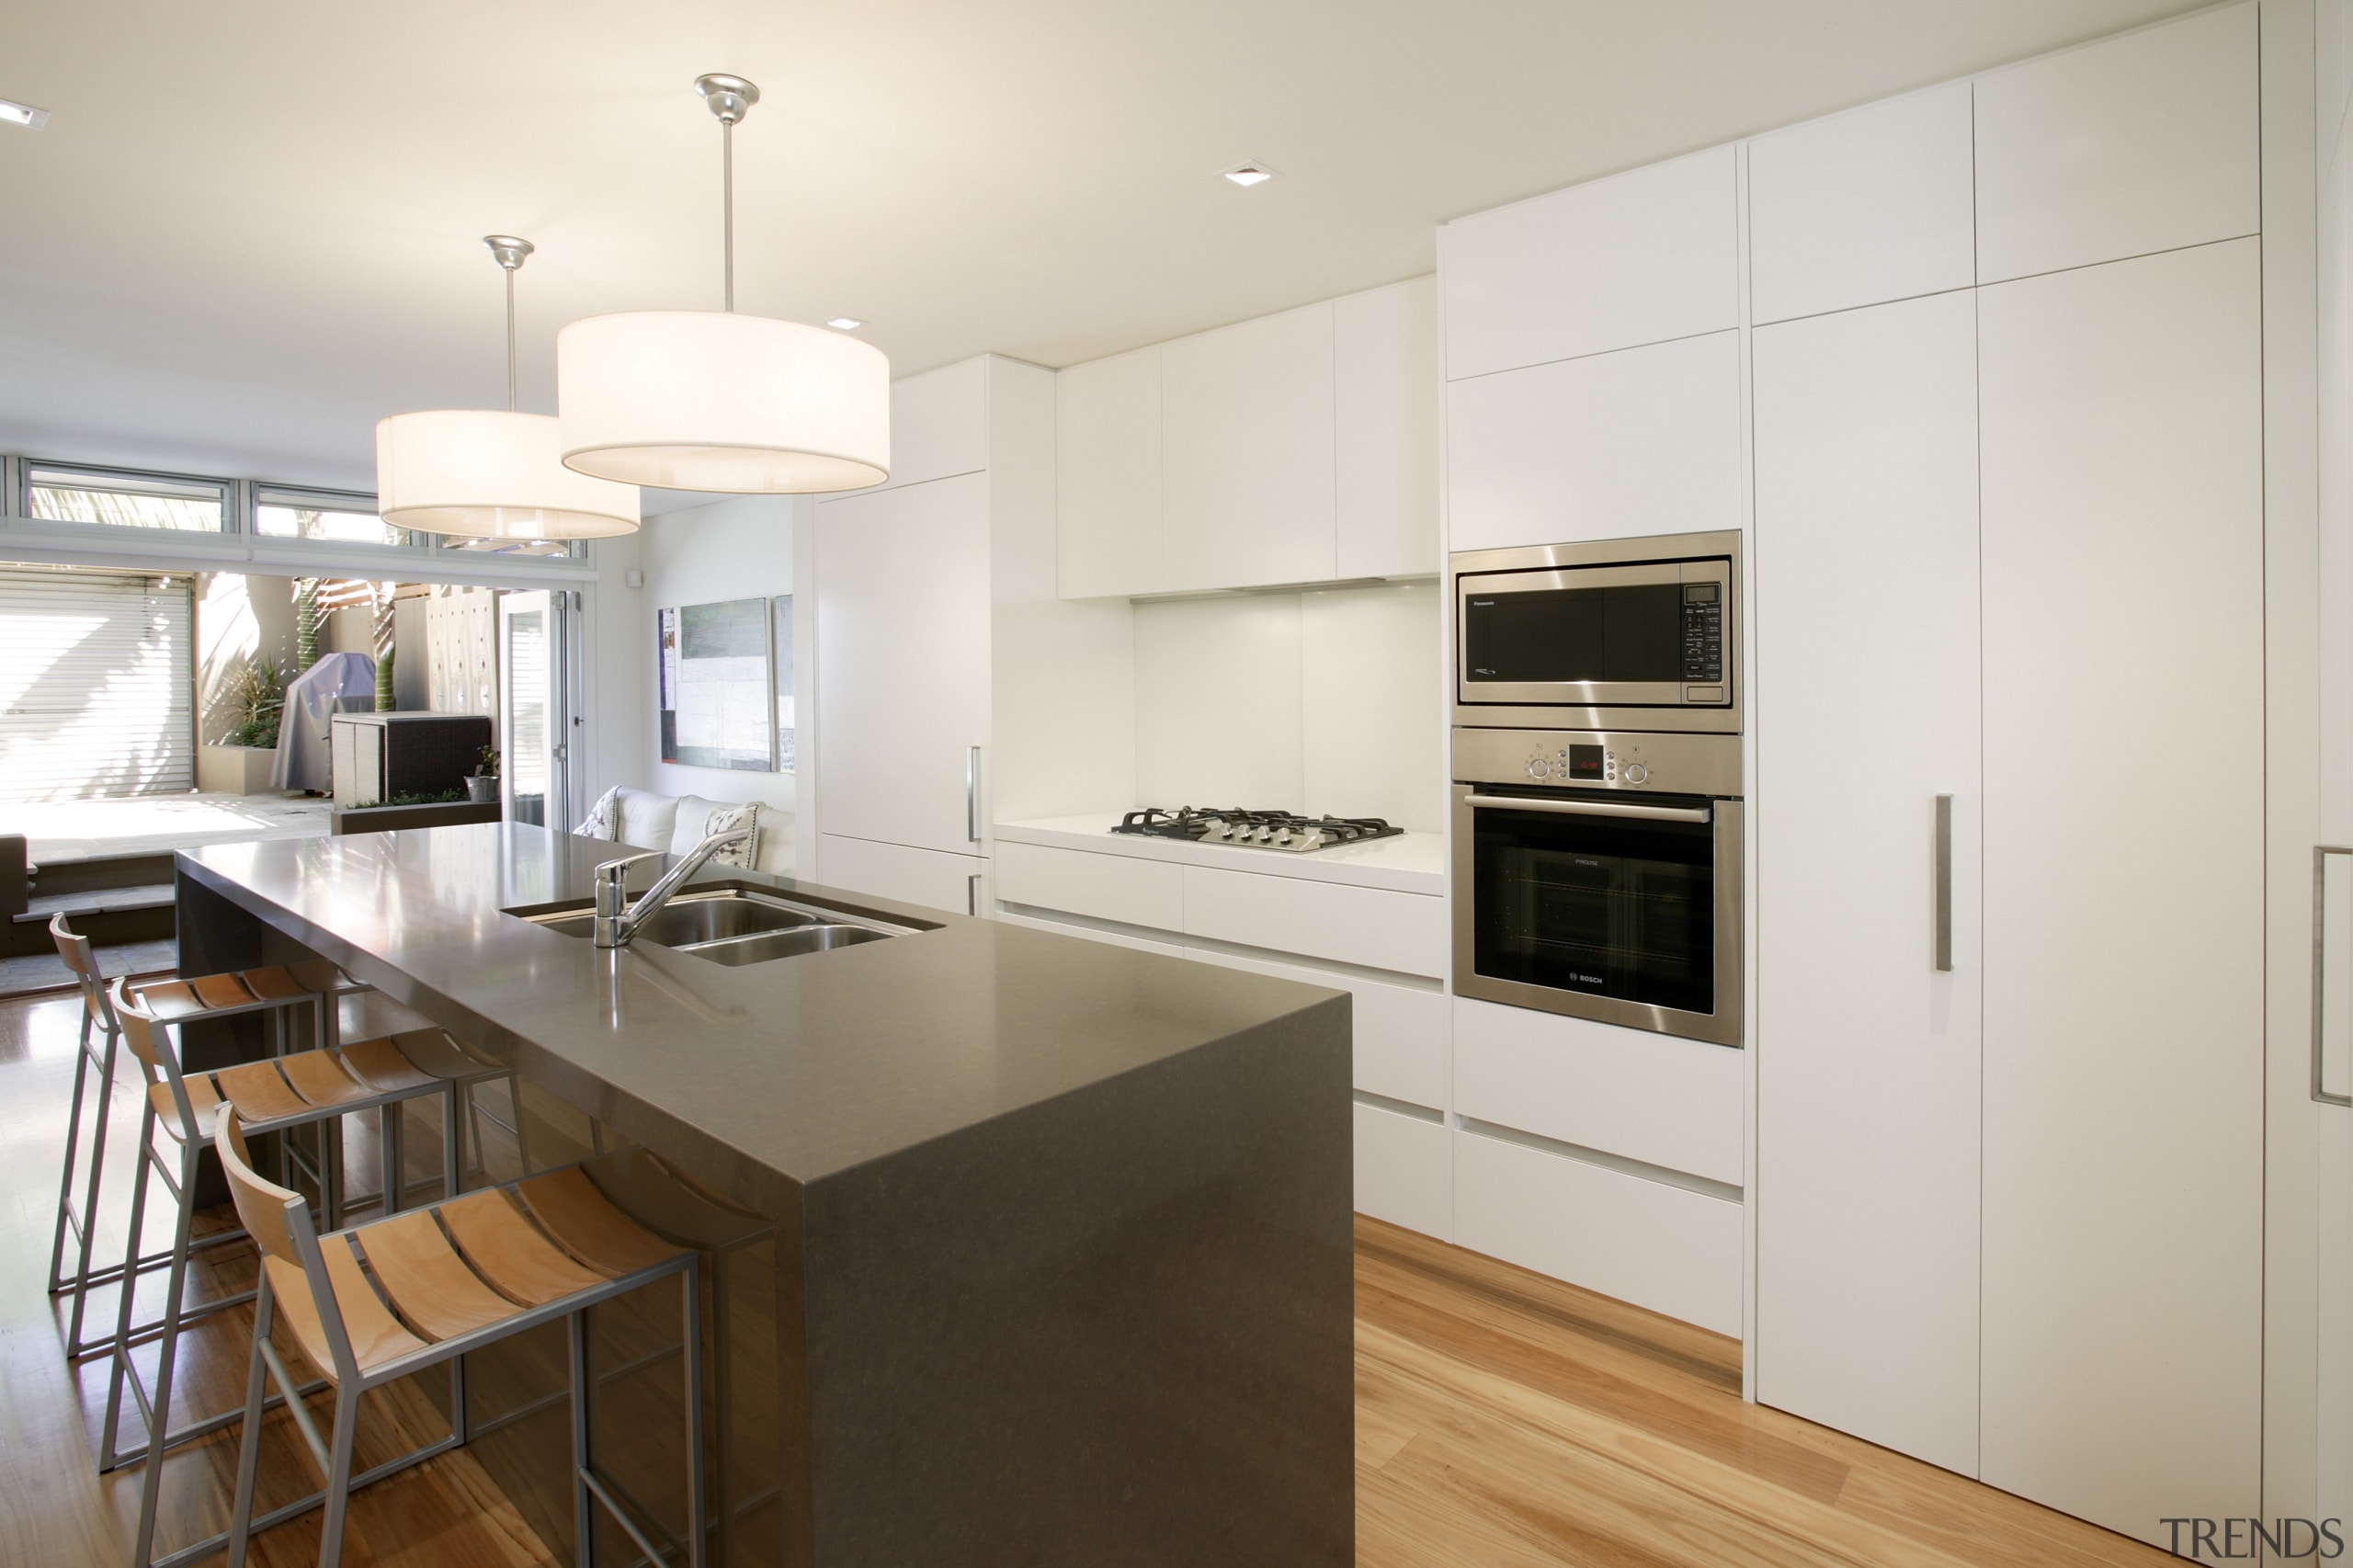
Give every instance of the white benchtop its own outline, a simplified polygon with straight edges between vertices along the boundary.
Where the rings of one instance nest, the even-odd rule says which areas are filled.
[[[1445,893],[1444,840],[1442,835],[1412,831],[1373,841],[1297,853],[1110,833],[1125,813],[1115,811],[995,824],[995,835],[1001,841],[1181,863],[1256,874],[1281,876],[1438,896]]]

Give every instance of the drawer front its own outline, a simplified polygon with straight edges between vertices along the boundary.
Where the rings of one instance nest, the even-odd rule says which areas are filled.
[[[1453,999],[1454,1111],[1458,1114],[1740,1187],[1745,1180],[1745,1068],[1742,1051],[1659,1034],[1458,997]]]
[[[994,916],[1003,923],[1064,936],[1074,937],[1173,958],[1193,956],[1176,944],[1152,941],[1087,926],[1009,913],[1001,913]]]
[[[972,880],[990,869],[985,858],[832,835],[820,835],[818,883],[846,892],[858,892],[961,915],[977,913],[983,897]]]
[[[1447,943],[1444,898],[1187,866],[1183,871],[1184,931],[1189,935],[1435,979],[1443,975]]]
[[[1468,1131],[1456,1131],[1454,1140],[1455,1244],[1728,1335],[1742,1332],[1742,1205]]]
[[[1354,1088],[1364,1092],[1442,1112],[1447,1103],[1448,1075],[1446,997],[1441,994],[1307,967],[1241,958],[1211,949],[1186,949],[1186,957],[1270,976],[1352,993]]]
[[[1369,1216],[1443,1239],[1449,1238],[1452,1218],[1452,1161],[1448,1131],[1441,1122],[1422,1119],[1358,1102],[1354,1107],[1355,1209]]]
[[[995,846],[995,896],[1005,901],[1173,932],[1181,929],[1183,917],[1182,867],[1114,855],[1000,841]]]

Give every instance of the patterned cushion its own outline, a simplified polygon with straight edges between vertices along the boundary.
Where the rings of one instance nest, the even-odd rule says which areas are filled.
[[[620,818],[620,801],[622,787],[616,785],[604,793],[590,808],[586,816],[574,831],[574,835],[607,840],[618,839]]]
[[[751,829],[750,835],[741,841],[722,846],[711,855],[709,864],[752,869],[756,863],[759,835],[758,808],[756,803],[714,811],[709,813],[705,827],[705,835],[745,828]]]

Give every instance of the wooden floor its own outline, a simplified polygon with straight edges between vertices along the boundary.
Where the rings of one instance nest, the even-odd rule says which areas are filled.
[[[1357,1221],[1358,1562],[1419,1568],[1770,1564],[2155,1564],[2165,1553],[1788,1415],[1741,1402],[1738,1343],[1374,1221]],[[104,1363],[67,1372],[44,1285],[79,1003],[53,997],[0,1003],[0,1563],[62,1568],[123,1563],[138,1504],[138,1471],[98,1478],[92,1460]],[[550,1557],[463,1451],[361,1492],[353,1501],[346,1562],[419,1568],[530,1568]],[[220,1440],[175,1454],[166,1471],[165,1550],[222,1517],[222,1483],[234,1452]],[[196,1335],[188,1383],[213,1409],[240,1391],[251,1319],[232,1310]],[[253,1561],[272,1565],[315,1562],[316,1514],[257,1540]],[[300,1447],[273,1431],[265,1468],[312,1484]],[[361,1436],[389,1442],[417,1413],[370,1407]]]

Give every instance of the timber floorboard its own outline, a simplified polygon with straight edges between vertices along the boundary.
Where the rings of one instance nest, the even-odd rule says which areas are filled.
[[[2169,1561],[2153,1549],[1789,1415],[1741,1402],[1737,1342],[1361,1217],[1356,1226],[1358,1561],[1368,1568],[1698,1568],[1717,1565],[2142,1564]],[[79,1005],[68,994],[0,1001],[0,1564],[107,1568],[125,1562],[139,1501],[139,1471],[98,1477],[93,1459],[106,1390],[103,1358],[67,1369],[45,1282]],[[462,1450],[356,1494],[345,1561],[386,1568],[535,1568],[554,1559],[483,1470]],[[165,1550],[224,1521],[235,1439],[226,1433],[167,1460],[161,1546]],[[183,1409],[227,1409],[241,1396],[251,1315],[235,1307],[183,1338]],[[408,1384],[371,1397],[360,1422],[362,1461],[445,1428],[430,1393]],[[265,1503],[316,1483],[282,1412],[265,1433]],[[533,1106],[534,1165],[586,1154],[585,1120]],[[316,1513],[257,1538],[251,1561],[272,1567],[316,1562]],[[116,1138],[100,1256],[119,1256],[129,1193],[129,1137]],[[231,1246],[208,1259],[200,1292],[233,1291],[251,1278],[251,1253]],[[372,996],[348,1005],[346,1040],[415,1025]],[[360,1200],[373,1165],[367,1118],[347,1122],[347,1157]],[[422,1106],[410,1132],[413,1174],[430,1168],[437,1129]],[[512,1145],[493,1145],[493,1170],[513,1160]]]

